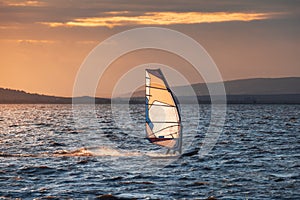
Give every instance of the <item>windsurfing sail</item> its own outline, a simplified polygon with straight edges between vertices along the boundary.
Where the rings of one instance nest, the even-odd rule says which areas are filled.
[[[182,138],[182,131],[181,118],[178,105],[179,105],[177,99],[170,89],[166,80],[161,70],[159,69],[146,69],[146,85],[145,83],[146,91],[146,107],[145,111],[146,117],[146,136],[149,141],[154,144],[165,147],[169,150],[177,151],[181,154]]]

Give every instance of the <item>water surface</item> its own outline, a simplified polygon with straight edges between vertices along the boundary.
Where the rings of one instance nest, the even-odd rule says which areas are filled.
[[[106,194],[111,194],[117,197],[145,199],[203,199],[213,196],[219,199],[300,199],[300,105],[229,105],[225,125],[216,145],[208,155],[202,158],[196,155],[183,157],[173,161],[162,167],[157,167],[157,161],[144,162],[150,160],[143,153],[153,151],[159,151],[158,147],[151,145],[144,139],[144,105],[133,105],[130,116],[133,122],[126,125],[126,119],[117,125],[108,105],[96,105],[97,122],[90,122],[87,118],[82,124],[74,120],[71,105],[0,105],[0,197],[29,199],[50,198],[88,198],[93,199]],[[201,147],[210,119],[210,105],[199,105],[200,116],[194,114],[197,107],[190,105],[182,105],[182,109],[183,117],[185,135],[191,134],[193,142],[188,147]],[[85,110],[83,106],[82,111],[83,115]]]

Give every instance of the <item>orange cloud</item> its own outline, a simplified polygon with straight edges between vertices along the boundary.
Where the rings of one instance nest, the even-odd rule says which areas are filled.
[[[34,0],[30,0],[26,1],[17,1],[19,2],[13,1],[4,1],[4,4],[10,6],[19,6],[23,7],[28,6],[35,6],[35,7],[39,6],[43,6],[44,4],[44,2],[42,2]]]
[[[57,44],[61,42],[62,41],[54,40],[43,40],[25,39],[0,39],[0,42],[9,43],[15,43],[23,45],[37,45],[46,44],[50,45],[53,44]],[[77,40],[79,41],[75,41],[74,43],[82,45],[95,45],[99,43],[99,41],[95,40]]]
[[[128,11],[110,11],[108,12],[104,12],[104,14],[113,15],[126,14],[131,13]]]
[[[143,15],[133,16],[129,16],[119,15],[120,14],[129,13],[126,11],[123,12],[111,12],[108,14],[118,15],[118,16],[93,17],[87,18],[77,18],[71,21],[65,22],[40,22],[43,24],[53,27],[64,26],[71,27],[75,26],[88,27],[97,27],[101,26],[108,27],[112,28],[116,26],[133,25],[161,25],[184,24],[212,23],[220,22],[239,21],[244,21],[261,20],[271,18],[278,13],[244,13],[238,12],[234,13],[226,12],[214,12],[210,13],[196,12],[147,12]]]
[[[16,40],[10,39],[3,39],[5,40],[0,40],[2,42],[10,42],[14,43],[27,44],[52,44],[57,42],[53,40],[41,40],[25,39],[14,39]]]

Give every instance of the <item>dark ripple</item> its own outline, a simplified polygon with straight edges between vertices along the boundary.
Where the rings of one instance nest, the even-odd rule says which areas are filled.
[[[59,171],[58,169],[49,167],[47,166],[25,166],[20,168],[19,167],[18,173],[21,174],[27,173],[28,174],[41,174],[46,175],[53,174]]]

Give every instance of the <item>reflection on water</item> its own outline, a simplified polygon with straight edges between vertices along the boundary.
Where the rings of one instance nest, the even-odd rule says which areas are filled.
[[[117,197],[138,198],[158,198],[162,199],[175,198],[206,198],[212,196],[222,199],[299,199],[300,143],[300,105],[229,105],[226,122],[222,133],[216,145],[209,155],[202,158],[193,154],[176,159],[151,159],[151,155],[162,156],[165,151],[144,139],[144,105],[133,105],[128,117],[124,117],[125,121],[117,122],[110,111],[110,105],[96,105],[96,121],[89,119],[88,109],[83,108],[80,114],[88,116],[82,119],[83,124],[74,120],[71,105],[0,105],[0,198],[60,198],[95,198],[110,194]],[[184,129],[184,140],[186,149],[193,149],[201,146],[209,123],[210,106],[201,104],[199,108],[191,105],[182,105]],[[132,122],[127,123],[129,116]]]

